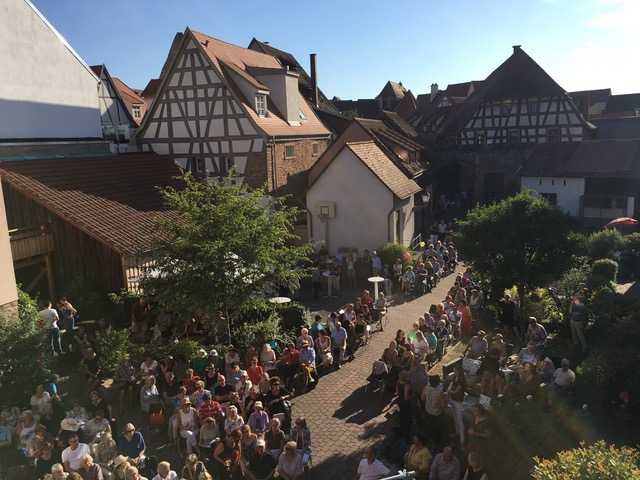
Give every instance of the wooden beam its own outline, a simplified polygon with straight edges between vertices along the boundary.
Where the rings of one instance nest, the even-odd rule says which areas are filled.
[[[49,294],[52,301],[55,296],[55,279],[53,265],[53,257],[51,253],[45,256],[45,265],[47,276]]]

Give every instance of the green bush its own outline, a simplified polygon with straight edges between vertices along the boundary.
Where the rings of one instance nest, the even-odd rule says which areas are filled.
[[[111,374],[115,372],[119,364],[125,360],[129,354],[131,349],[130,338],[130,332],[126,329],[112,329],[98,332],[96,336],[96,344],[95,346],[98,364],[102,371],[107,374]]]
[[[18,288],[18,318],[12,318],[0,319],[0,345],[2,345],[2,355],[0,355],[0,398],[3,403],[22,403],[26,402],[36,386],[52,379],[51,364],[51,347],[47,333],[39,326],[37,302],[24,291]]]
[[[275,314],[265,320],[245,323],[233,329],[232,334],[234,346],[241,351],[246,351],[251,345],[258,349],[264,344],[274,340],[280,345],[285,344],[293,338],[289,333],[283,330],[280,320],[279,315]]]
[[[305,306],[296,302],[293,302],[278,309],[282,317],[281,325],[284,331],[293,335],[297,335],[301,327],[309,325],[309,313]]]
[[[589,307],[595,319],[597,328],[607,328],[612,318],[616,317],[618,293],[609,285],[600,288],[594,291],[590,298]],[[603,334],[607,332],[599,332]]]
[[[602,440],[590,446],[583,444],[578,448],[559,452],[554,458],[545,460],[535,458],[535,464],[532,474],[533,480],[640,480],[640,452],[633,448],[609,446]]]
[[[591,267],[587,281],[589,288],[594,289],[610,284],[616,281],[618,270],[618,264],[616,261],[608,259],[601,259],[594,261]]]
[[[618,253],[622,250],[625,244],[625,240],[623,236],[619,231],[612,229],[607,229],[593,233],[586,238],[586,251],[588,256],[592,259],[612,258],[611,259],[617,258]]]
[[[562,313],[549,293],[546,289],[537,289],[530,294],[525,304],[523,315],[526,318],[533,316],[539,321],[551,327],[555,330],[561,322],[563,318]]]
[[[391,243],[387,243],[382,247],[378,253],[384,265],[388,265],[390,266],[394,264],[398,258],[402,259],[403,263],[407,264],[405,253],[410,250],[405,246],[400,244]]]
[[[621,268],[626,276],[627,278],[636,279],[640,278],[640,233],[633,233],[633,234],[626,236],[621,259]]]

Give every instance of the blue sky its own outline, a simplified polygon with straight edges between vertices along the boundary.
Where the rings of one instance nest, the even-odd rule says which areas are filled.
[[[327,95],[345,98],[369,98],[375,96],[387,80],[401,81],[416,94],[426,92],[431,83],[446,84],[484,78],[510,54],[512,45],[519,44],[566,90],[612,87],[615,93],[640,92],[640,0],[455,0],[443,1],[421,0],[319,0],[315,1],[253,0],[31,0],[89,64],[105,63],[112,74],[135,88],[143,88],[149,79],[158,76],[174,34],[187,26],[232,43],[247,46],[252,37],[271,42],[274,46],[292,52],[306,68],[310,52],[318,53],[319,84]]]

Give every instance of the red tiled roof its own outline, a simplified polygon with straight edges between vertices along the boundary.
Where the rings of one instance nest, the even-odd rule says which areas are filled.
[[[242,77],[251,76],[256,83],[261,84],[248,71],[253,68],[280,69],[284,68],[278,59],[274,56],[252,50],[228,43],[202,33],[191,30],[192,35],[201,46],[211,61],[225,77],[229,84],[234,87],[234,82],[221,66],[223,65],[239,74],[239,71],[243,72]],[[296,91],[299,97],[299,107],[305,118],[299,125],[291,125],[269,107],[269,116],[260,118],[249,103],[241,94],[237,95],[246,113],[267,135],[280,136],[329,135],[330,133],[318,118],[309,104],[300,93]]]
[[[124,103],[134,123],[139,126],[146,112],[146,105],[145,100],[132,89],[126,85],[123,81],[116,77],[111,77],[113,84]],[[133,113],[133,105],[139,105],[141,114],[140,118],[136,118]]]
[[[175,217],[175,213],[166,210],[157,186],[181,186],[175,177],[180,174],[178,167],[169,159],[149,153],[137,153],[93,158],[74,158],[10,161],[0,163],[0,176],[5,183],[81,231],[119,253],[132,255],[149,249],[155,234],[155,221],[162,217]]]

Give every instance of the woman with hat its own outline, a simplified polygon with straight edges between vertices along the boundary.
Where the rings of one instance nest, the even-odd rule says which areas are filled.
[[[259,400],[254,402],[254,411],[250,414],[248,419],[248,423],[253,431],[257,433],[262,434],[268,430],[270,421],[268,413],[264,410],[263,403]]]
[[[113,480],[125,480],[126,471],[130,465],[126,456],[122,455],[119,455],[114,458],[111,471]]]
[[[177,433],[185,440],[187,453],[190,454],[195,450],[199,452],[199,448],[197,439],[197,435],[199,427],[199,423],[197,411],[193,407],[189,398],[185,397],[182,402],[181,407],[177,415]]]

